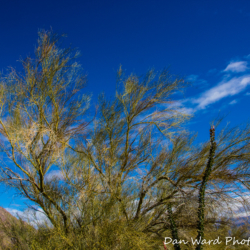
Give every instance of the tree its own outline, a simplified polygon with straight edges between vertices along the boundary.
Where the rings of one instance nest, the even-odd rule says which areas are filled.
[[[56,217],[60,215],[66,232],[69,223],[67,212],[65,208],[66,204],[60,204],[60,194],[53,187],[53,182],[46,181],[46,176],[52,167],[60,164],[61,159],[60,155],[63,151],[68,140],[81,133],[86,124],[82,119],[88,106],[88,97],[79,93],[86,84],[86,77],[80,74],[78,64],[74,63],[78,53],[73,54],[70,49],[61,50],[55,45],[58,41],[58,37],[49,32],[39,32],[38,46],[35,51],[36,59],[28,58],[22,62],[24,70],[23,75],[18,73],[12,68],[9,75],[1,79],[1,133],[4,138],[1,145],[5,156],[2,162],[2,172],[5,182],[19,190],[22,195],[41,207],[53,225],[57,228]],[[7,158],[14,163],[14,168],[4,162]]]
[[[196,233],[198,200],[197,193],[201,185],[209,156],[210,146],[208,141],[200,145],[195,144],[195,137],[185,131],[182,125],[190,117],[177,107],[171,96],[186,85],[183,79],[171,76],[166,69],[157,74],[152,69],[143,77],[133,75],[126,76],[120,67],[118,74],[118,85],[115,97],[109,100],[102,94],[99,99],[99,107],[96,114],[91,117],[87,113],[91,99],[82,91],[87,80],[76,61],[78,54],[70,49],[61,49],[58,44],[60,38],[51,32],[41,31],[39,35],[38,45],[34,59],[29,58],[23,61],[24,73],[17,73],[13,68],[7,76],[1,78],[1,145],[3,158],[1,169],[2,182],[14,188],[22,195],[43,211],[51,224],[46,228],[39,226],[39,233],[42,237],[33,236],[33,244],[41,248],[54,249],[156,249],[162,246],[162,240],[171,232],[187,238]],[[211,229],[216,223],[227,224],[218,213],[218,208],[227,204],[232,198],[228,188],[242,194],[244,190],[236,186],[237,182],[249,189],[249,152],[250,130],[248,124],[244,130],[229,128],[222,130],[217,139],[217,147],[206,183],[205,215],[204,219],[205,229]],[[54,170],[61,175],[53,177]]]

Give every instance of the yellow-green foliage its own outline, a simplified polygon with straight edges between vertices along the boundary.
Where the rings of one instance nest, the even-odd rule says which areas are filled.
[[[86,78],[76,60],[79,54],[73,50],[60,48],[58,44],[59,37],[50,32],[39,32],[39,38],[34,59],[29,58],[23,61],[24,73],[18,73],[13,69],[4,77],[0,78],[0,122],[1,146],[3,157],[0,170],[2,183],[13,188],[32,203],[35,209],[43,212],[46,218],[45,225],[37,225],[37,230],[28,230],[13,228],[12,233],[20,237],[18,249],[163,249],[164,237],[170,236],[171,225],[166,207],[171,203],[175,225],[180,238],[197,237],[197,222],[198,192],[207,164],[210,148],[209,141],[196,145],[194,136],[183,128],[184,123],[191,117],[170,97],[186,85],[184,80],[170,75],[167,69],[157,73],[151,70],[144,76],[140,77],[134,74],[126,76],[120,67],[118,73],[115,97],[108,99],[102,94],[99,99],[97,110],[93,112],[89,96],[84,93]],[[217,237],[217,233],[226,235],[231,227],[227,218],[232,217],[232,204],[239,201],[239,197],[244,195],[245,189],[249,189],[250,135],[250,128],[248,124],[243,129],[226,127],[219,134],[217,122],[216,126],[216,141],[217,145],[213,165],[207,181],[204,212],[205,237]],[[248,202],[246,198],[243,205],[248,209]],[[232,197],[232,192],[237,194],[238,198]]]

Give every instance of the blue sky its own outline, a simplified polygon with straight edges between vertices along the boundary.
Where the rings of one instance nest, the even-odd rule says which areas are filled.
[[[246,0],[219,0],[178,0],[174,1],[158,0],[129,0],[123,1],[79,0],[64,1],[53,0],[35,1],[28,0],[16,1],[2,1],[0,11],[0,69],[4,71],[9,66],[20,68],[18,60],[32,54],[37,40],[37,33],[39,29],[51,29],[58,33],[67,33],[65,45],[71,44],[82,52],[79,61],[88,75],[88,86],[86,90],[93,95],[93,101],[97,100],[98,94],[105,92],[109,97],[115,93],[116,81],[116,71],[121,64],[128,74],[132,72],[141,75],[153,67],[157,72],[165,67],[170,67],[170,72],[183,77],[192,82],[192,86],[188,87],[184,95],[175,96],[178,101],[178,105],[195,116],[188,125],[190,129],[199,133],[199,141],[209,140],[209,122],[220,113],[228,115],[224,121],[231,121],[233,126],[249,120],[248,112],[250,93],[250,2]],[[12,200],[12,191],[0,194],[0,206],[11,208],[17,208],[23,201]]]

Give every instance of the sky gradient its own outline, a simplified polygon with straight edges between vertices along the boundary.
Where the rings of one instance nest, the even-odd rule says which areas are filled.
[[[219,114],[228,114],[224,122],[231,121],[233,126],[249,121],[248,110],[250,106],[250,31],[250,2],[246,0],[223,0],[219,1],[211,0],[178,0],[174,1],[158,0],[138,0],[114,1],[108,0],[62,1],[52,0],[36,1],[24,0],[22,1],[2,1],[0,11],[0,68],[3,73],[10,65],[21,70],[19,59],[33,54],[37,39],[37,33],[39,29],[50,29],[59,34],[66,33],[67,37],[64,42],[65,46],[71,45],[78,48],[81,52],[80,63],[88,76],[88,84],[86,91],[93,94],[93,101],[97,100],[98,94],[104,92],[109,96],[114,95],[116,86],[116,71],[121,65],[128,74],[132,72],[140,75],[145,73],[152,68],[159,71],[168,66],[171,73],[181,76],[192,83],[186,90],[184,95],[175,96],[177,103],[184,111],[194,115],[189,124],[189,130],[199,132],[198,141],[209,140],[209,122]],[[12,201],[12,191],[0,193],[0,206],[11,209],[17,208],[23,201]]]

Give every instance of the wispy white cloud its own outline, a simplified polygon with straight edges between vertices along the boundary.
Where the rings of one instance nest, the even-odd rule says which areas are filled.
[[[197,109],[204,109],[209,105],[229,96],[233,96],[241,92],[249,85],[250,85],[250,75],[245,75],[238,77],[234,77],[228,80],[224,80],[217,85],[217,86],[213,87],[210,89],[201,94],[200,97],[196,98],[197,99],[192,99],[192,103],[197,104],[196,110]]]
[[[250,84],[250,77],[248,64],[250,57],[250,55],[241,60],[235,60],[230,62],[225,69],[219,72],[223,73],[222,78],[216,85],[208,89],[193,97],[191,97],[181,101],[179,106],[185,113],[192,114],[200,110],[203,110],[203,112],[212,104],[217,102],[227,97],[234,96],[241,93],[246,90],[246,89]],[[196,86],[208,87],[208,83],[205,79],[200,79],[198,75],[193,74],[186,77],[186,80],[192,83]],[[229,104],[233,105],[237,103],[237,100],[232,100]],[[216,72],[218,70],[214,69],[210,70],[208,74]],[[250,91],[244,94],[246,95],[250,95]],[[231,74],[233,73],[237,73],[237,75]]]
[[[187,106],[188,99],[184,100],[179,100],[167,105],[167,106],[169,109],[173,109],[180,113],[188,115],[193,115],[195,111],[194,108],[190,107]]]
[[[45,175],[45,180],[47,181],[51,181],[56,179],[59,180],[63,180],[64,178],[63,174],[62,174],[61,170],[53,170],[51,171]]]
[[[249,203],[249,201],[248,203],[250,196],[248,191],[247,195],[235,197],[232,201],[230,205],[230,207],[233,213],[233,215],[235,218],[244,217],[250,216]]]
[[[237,103],[237,100],[234,100],[232,101],[228,104],[233,105]]]
[[[197,75],[191,74],[193,75],[189,75],[186,79],[188,81],[196,81],[197,80],[199,76]]]
[[[229,71],[238,73],[239,72],[244,72],[248,69],[247,65],[247,61],[237,61],[235,62],[230,62],[228,66],[226,67],[224,71],[227,72]]]
[[[42,225],[46,224],[50,226],[51,226],[51,224],[41,208],[39,208],[36,210],[31,209],[27,209],[23,211],[21,211],[17,209],[9,208],[5,208],[10,214],[17,218],[21,218],[24,221],[30,224],[35,227],[39,226],[37,225]]]
[[[180,107],[180,109],[178,111],[184,114],[191,115],[193,115],[195,111],[193,108],[184,107]]]

